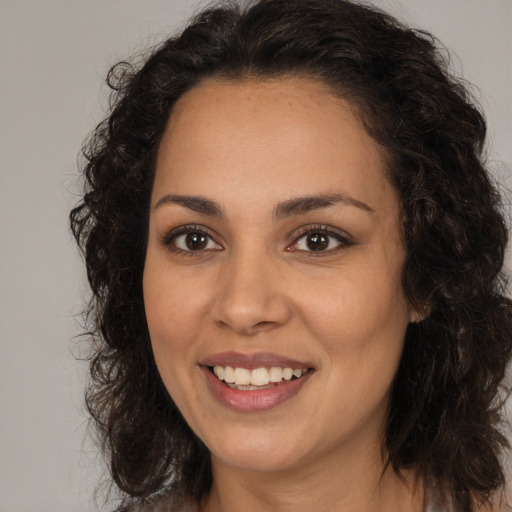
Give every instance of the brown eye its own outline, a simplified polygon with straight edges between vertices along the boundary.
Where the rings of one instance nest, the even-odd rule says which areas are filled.
[[[200,252],[223,249],[212,237],[208,232],[202,230],[192,226],[188,227],[186,226],[173,231],[164,238],[163,243],[170,251],[185,253]]]
[[[208,238],[205,234],[201,233],[187,233],[184,238],[184,242],[187,248],[192,251],[205,249],[208,243]]]
[[[329,245],[329,238],[326,234],[322,233],[311,233],[306,236],[306,244],[309,249],[313,251],[322,251],[326,249]]]
[[[309,229],[307,228],[297,237],[295,241],[287,250],[292,251],[299,251],[307,253],[333,253],[340,249],[346,248],[355,244],[349,237],[328,227],[319,227],[311,226]]]

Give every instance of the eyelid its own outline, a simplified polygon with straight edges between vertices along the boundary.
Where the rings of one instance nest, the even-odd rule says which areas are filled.
[[[299,252],[314,256],[328,255],[356,244],[351,235],[345,231],[329,225],[321,224],[309,224],[298,228],[288,237],[291,241],[287,245],[285,250],[289,252]],[[199,255],[207,253],[213,250],[224,250],[223,244],[218,242],[219,236],[214,232],[203,225],[189,224],[176,227],[166,232],[160,239],[160,243],[168,250],[172,252],[187,255]],[[339,243],[336,247],[329,249],[318,251],[299,249],[292,247],[298,243],[300,239],[311,233],[322,233],[329,237],[335,238]],[[218,246],[214,249],[190,250],[181,249],[172,244],[177,237],[190,233],[199,233],[206,236]]]
[[[351,235],[345,231],[329,225],[321,224],[310,224],[301,227],[290,235],[292,242],[287,246],[286,250],[290,252],[300,252],[310,254],[314,256],[319,256],[328,255],[348,247],[355,245],[355,241]],[[308,251],[290,248],[298,243],[298,241],[306,235],[312,233],[321,233],[334,238],[339,242],[339,245],[332,249],[328,249],[323,251]]]
[[[223,249],[222,244],[218,242],[218,235],[203,225],[188,224],[176,227],[168,231],[161,237],[160,242],[166,249],[172,252],[190,255],[196,255],[211,251],[212,249],[194,251],[192,250],[184,250],[177,247],[173,246],[173,242],[177,237],[191,233],[199,233],[204,235],[211,239],[215,244]]]

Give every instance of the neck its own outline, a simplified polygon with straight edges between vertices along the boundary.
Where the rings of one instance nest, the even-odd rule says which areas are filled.
[[[404,472],[400,477],[390,468],[384,469],[379,447],[377,458],[374,450],[363,450],[340,457],[338,453],[328,454],[316,464],[306,463],[299,467],[268,473],[243,470],[225,465],[214,457],[212,458],[213,480],[212,491],[203,504],[200,512],[258,512],[262,510],[270,512],[348,512],[395,512],[401,510],[420,512],[424,510],[424,490],[422,484],[412,471]]]

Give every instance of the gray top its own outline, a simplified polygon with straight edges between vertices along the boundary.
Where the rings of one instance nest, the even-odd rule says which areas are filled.
[[[167,500],[163,503],[157,505],[149,510],[137,512],[199,512],[198,506],[193,503],[176,503],[173,499]],[[449,505],[441,503],[433,498],[432,494],[427,492],[426,501],[425,512],[450,512],[451,508]]]

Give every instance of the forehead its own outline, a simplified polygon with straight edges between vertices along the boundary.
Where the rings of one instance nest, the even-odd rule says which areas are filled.
[[[253,200],[255,188],[273,197],[279,191],[293,195],[335,191],[348,192],[366,202],[379,201],[383,190],[391,187],[386,179],[385,152],[364,129],[355,112],[355,108],[347,101],[334,95],[326,85],[316,80],[300,78],[283,78],[262,81],[250,80],[237,81],[209,80],[189,91],[178,100],[171,115],[159,149],[154,189],[164,188],[166,193],[209,193],[220,183]]]

